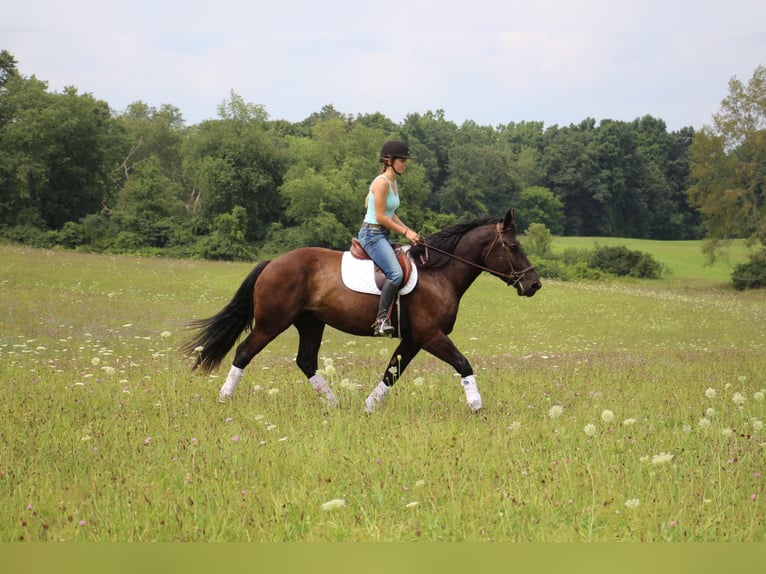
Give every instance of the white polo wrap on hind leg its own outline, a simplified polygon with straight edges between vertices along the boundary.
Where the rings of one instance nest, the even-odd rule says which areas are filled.
[[[320,374],[314,374],[309,380],[313,388],[325,401],[330,406],[338,406],[338,400],[330,388],[328,383]]]
[[[232,397],[235,390],[243,375],[243,369],[232,366],[228,374],[226,379],[219,392],[219,401],[224,402]]]

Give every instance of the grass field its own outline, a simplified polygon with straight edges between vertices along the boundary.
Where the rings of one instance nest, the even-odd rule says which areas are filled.
[[[486,406],[478,416],[468,411],[458,379],[450,368],[426,355],[418,356],[390,394],[384,409],[371,416],[363,414],[364,397],[376,385],[394,347],[394,341],[353,337],[328,329],[321,354],[324,373],[341,399],[339,409],[326,411],[293,363],[298,338],[291,330],[280,337],[250,364],[233,402],[219,405],[216,396],[228,366],[208,377],[192,374],[178,348],[189,334],[182,328],[187,320],[216,313],[230,298],[252,265],[101,256],[0,246],[0,541],[758,541],[766,541],[763,499],[766,404],[766,293],[726,289],[727,273],[703,267],[698,243],[656,244],[656,258],[674,267],[673,277],[655,282],[546,283],[536,297],[522,300],[497,279],[482,275],[464,298],[453,339],[473,364]]]
[[[706,257],[702,250],[700,241],[663,241],[639,239],[603,237],[554,237],[552,246],[554,253],[561,253],[568,248],[591,249],[595,246],[625,246],[629,249],[649,253],[669,271],[664,280],[666,285],[674,287],[706,287],[731,283],[732,267],[747,260],[749,252],[743,241],[739,240],[731,241],[713,264],[708,264]]]

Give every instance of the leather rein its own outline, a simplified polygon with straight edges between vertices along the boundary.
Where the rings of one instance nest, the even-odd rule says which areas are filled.
[[[509,228],[501,228],[501,222],[496,223],[496,234],[493,240],[485,251],[482,257],[483,264],[479,264],[456,255],[455,254],[427,244],[425,240],[421,239],[421,243],[425,246],[425,260],[428,261],[428,250],[433,250],[439,253],[447,256],[473,267],[488,272],[505,280],[508,286],[517,286],[525,274],[535,269],[532,265],[517,271],[512,263],[509,246],[502,239],[502,233],[509,230]],[[511,273],[502,273],[486,266],[486,262],[489,255],[500,239],[508,265],[511,269]]]

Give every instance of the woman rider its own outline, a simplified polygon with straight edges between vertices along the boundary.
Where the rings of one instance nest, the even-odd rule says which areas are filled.
[[[407,227],[395,213],[400,204],[400,199],[397,178],[406,171],[407,161],[411,156],[408,146],[401,141],[393,140],[383,144],[380,154],[380,160],[383,164],[381,171],[371,184],[366,200],[366,214],[358,236],[360,242],[369,256],[385,275],[386,279],[382,287],[377,317],[373,327],[373,336],[392,336],[395,330],[387,318],[388,311],[403,281],[403,272],[398,262],[389,236],[392,231],[402,235],[413,244],[420,240],[417,232]]]

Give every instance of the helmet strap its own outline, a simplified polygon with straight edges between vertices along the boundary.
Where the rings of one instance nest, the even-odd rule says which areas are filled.
[[[388,164],[397,175],[397,176],[401,176],[403,174],[399,172],[398,172],[394,166],[394,163],[396,158],[391,158],[390,163],[391,164]]]

